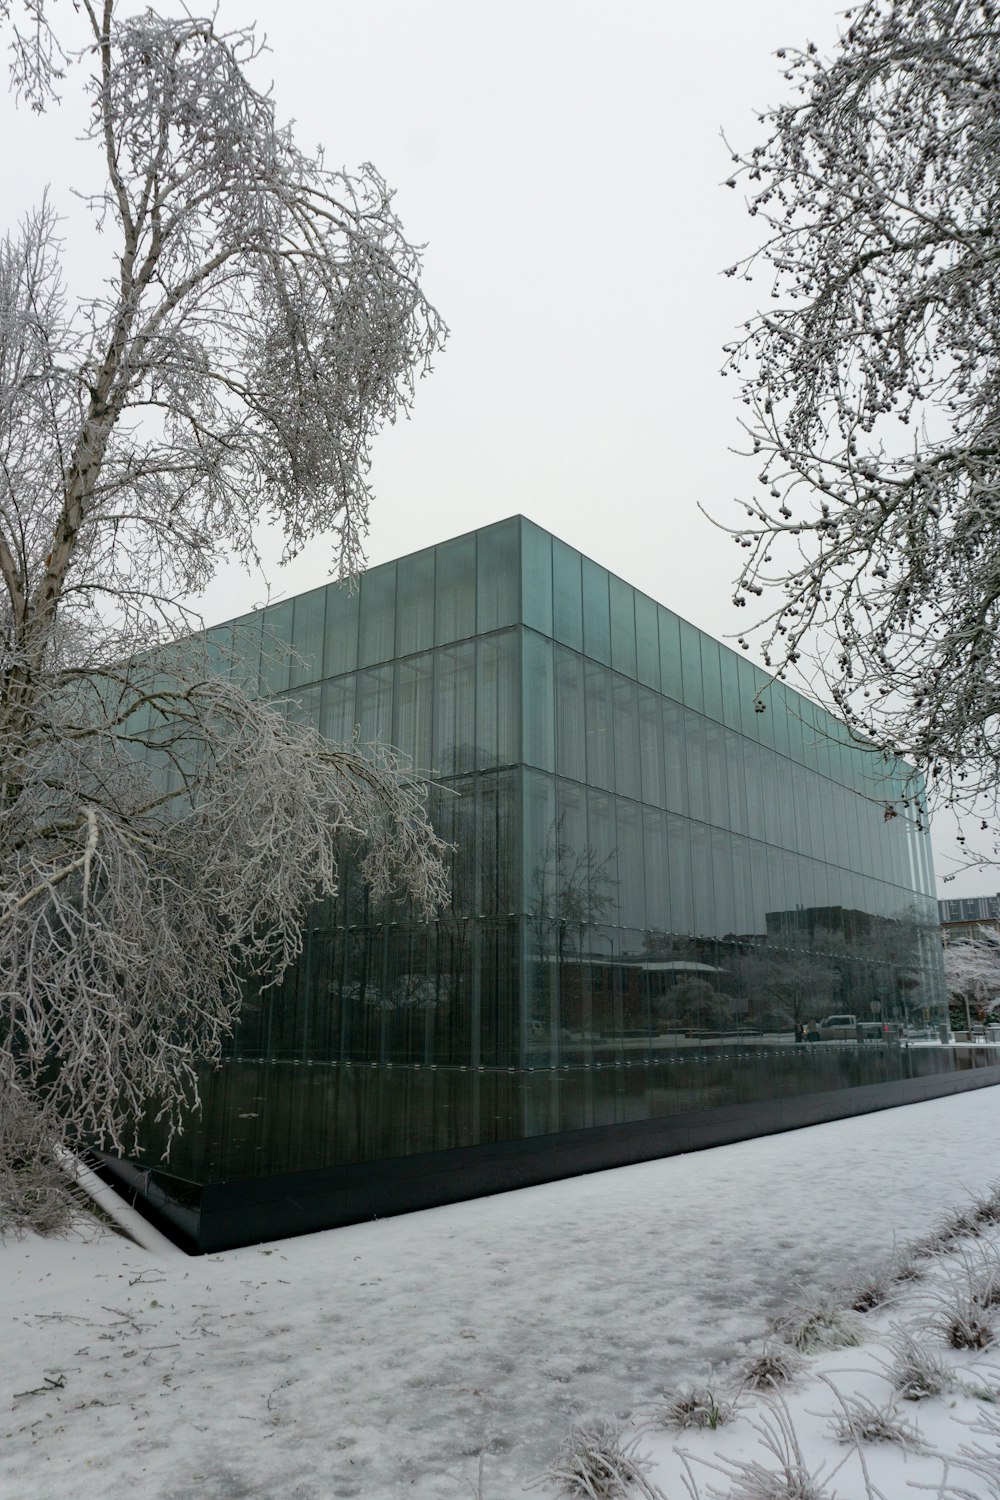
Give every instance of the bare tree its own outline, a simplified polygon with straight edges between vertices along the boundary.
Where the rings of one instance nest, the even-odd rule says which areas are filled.
[[[740,956],[737,965],[749,1018],[764,1029],[783,1029],[794,1027],[798,1033],[806,1020],[819,1018],[827,1009],[836,990],[837,976],[834,970],[815,954],[785,948],[776,943],[758,942],[752,950]]]
[[[443,897],[442,846],[427,823],[421,785],[387,753],[329,745],[257,698],[257,662],[245,673],[238,639],[228,655],[198,635],[182,601],[203,587],[224,555],[252,559],[261,515],[283,528],[286,557],[327,532],[341,573],[359,565],[367,515],[370,440],[406,408],[445,331],[418,287],[419,254],[406,240],[381,177],[369,166],[354,177],[304,156],[244,71],[258,50],[252,30],[221,36],[210,19],[116,16],[113,1],[82,0],[83,49],[68,76],[85,79],[103,184],[88,198],[111,259],[111,275],[90,299],[71,303],[62,285],[56,215],[47,201],[0,245],[0,1092],[15,1110],[43,1110],[52,1128],[122,1142],[150,1095],[172,1120],[195,1091],[195,1061],[213,1057],[238,1008],[241,973],[279,974],[294,959],[308,902],[336,888],[338,848],[363,841],[366,874],[378,895],[396,886],[428,912]],[[23,13],[39,27],[15,38],[15,73],[44,104],[66,39],[49,36],[44,5],[31,1]]]
[[[973,1007],[981,1020],[996,1012],[1000,1004],[1000,935],[988,928],[979,927],[974,935],[949,940],[944,943],[944,966],[949,999],[964,1008],[967,1028],[971,1029]]]
[[[1000,396],[1000,202],[996,182],[996,146],[1000,124],[1000,11],[993,0],[870,0],[851,10],[833,60],[822,59],[814,46],[780,53],[791,100],[761,117],[767,138],[746,155],[735,151],[731,186],[745,185],[749,210],[767,229],[760,251],[728,271],[762,284],[770,300],[728,352],[741,389],[759,486],[734,534],[748,555],[734,598],[772,597],[761,626],[768,663],[781,675],[793,668],[820,683],[862,740],[908,756],[963,807],[985,792],[995,808],[1000,768]]]

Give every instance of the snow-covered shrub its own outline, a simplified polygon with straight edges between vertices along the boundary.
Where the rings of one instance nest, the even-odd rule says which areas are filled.
[[[888,1370],[888,1377],[895,1390],[904,1400],[917,1401],[939,1395],[951,1387],[952,1379],[950,1371],[932,1350],[906,1330],[898,1328],[891,1350],[893,1358]]]
[[[648,1500],[665,1500],[660,1491],[647,1477],[652,1465],[648,1457],[638,1453],[636,1439],[623,1443],[619,1430],[609,1422],[599,1421],[587,1427],[574,1426],[553,1464],[526,1488],[537,1488],[555,1483],[576,1500],[631,1500],[636,1493]]]
[[[803,1360],[789,1344],[781,1342],[772,1342],[764,1345],[760,1353],[746,1360],[741,1367],[740,1372],[743,1386],[747,1389],[766,1392],[789,1383],[802,1367]]]
[[[846,1443],[891,1443],[913,1450],[923,1447],[919,1432],[896,1412],[892,1405],[880,1407],[860,1396],[846,1396],[837,1392],[842,1410],[831,1417],[830,1426],[832,1434],[838,1441]]]
[[[41,1234],[53,1234],[64,1231],[74,1211],[74,1200],[68,1181],[52,1149],[53,1131],[50,1124],[20,1091],[11,1086],[0,1088],[0,1238],[9,1233],[16,1235],[32,1230]]]
[[[686,1387],[665,1394],[664,1404],[660,1408],[658,1414],[663,1426],[677,1429],[696,1428],[707,1428],[713,1430],[730,1420],[735,1413],[731,1403],[719,1398],[710,1388]]]
[[[773,1322],[772,1329],[776,1336],[800,1352],[808,1354],[837,1348],[856,1346],[862,1342],[862,1331],[854,1317],[829,1299],[822,1299],[810,1305],[797,1307]]]

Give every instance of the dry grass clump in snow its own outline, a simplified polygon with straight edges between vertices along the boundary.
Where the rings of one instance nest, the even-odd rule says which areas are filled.
[[[948,1267],[948,1280],[933,1289],[930,1296],[937,1310],[930,1324],[952,1348],[978,1350],[988,1348],[996,1339],[995,1310],[1000,1303],[1000,1256],[994,1246],[978,1244],[964,1248]]]
[[[750,1390],[767,1392],[788,1384],[802,1368],[803,1360],[791,1345],[781,1342],[765,1343],[760,1353],[746,1360],[741,1367],[740,1372],[743,1387]]]
[[[831,1300],[823,1299],[810,1305],[797,1307],[773,1322],[772,1329],[776,1336],[800,1352],[806,1354],[860,1345],[864,1334],[854,1317]]]
[[[624,1443],[618,1430],[610,1423],[599,1421],[588,1427],[574,1426],[553,1464],[526,1487],[530,1489],[555,1483],[576,1500],[632,1500],[637,1495],[649,1500],[665,1500],[661,1492],[647,1478],[652,1465],[650,1460],[636,1451],[636,1440]]]
[[[896,1282],[907,1285],[923,1279],[925,1273],[918,1254],[911,1246],[896,1253],[893,1259],[893,1275]]]
[[[971,1295],[982,1308],[987,1309],[1000,1307],[1000,1251],[993,1245],[983,1245],[977,1257],[971,1257],[969,1265],[969,1283]]]
[[[938,1314],[937,1325],[951,1347],[961,1350],[969,1349],[978,1350],[987,1348],[994,1342],[996,1334],[992,1319],[988,1311],[981,1306],[975,1297],[959,1294]]]
[[[770,1461],[717,1459],[703,1462],[727,1481],[729,1487],[725,1492],[725,1500],[834,1500],[824,1482],[821,1469],[811,1469],[808,1465],[786,1404],[779,1398],[775,1398],[759,1421],[752,1424]],[[690,1500],[701,1500],[701,1491],[689,1461],[685,1456],[685,1485]],[[713,1486],[708,1492],[713,1498],[724,1493]]]
[[[679,1429],[704,1428],[714,1430],[730,1420],[734,1414],[734,1406],[707,1388],[688,1387],[665,1393],[664,1404],[659,1408],[658,1415],[662,1426]]]
[[[899,1279],[896,1262],[889,1262],[858,1272],[848,1284],[846,1292],[850,1308],[857,1313],[866,1313],[883,1306],[898,1294]]]
[[[983,1193],[974,1196],[970,1210],[977,1224],[989,1226],[1000,1224],[1000,1183],[993,1183]]]
[[[947,1242],[969,1237],[979,1237],[981,1233],[981,1222],[978,1218],[973,1204],[968,1207],[957,1208],[945,1216],[938,1229],[938,1234]]]
[[[830,1427],[833,1436],[842,1443],[892,1443],[915,1452],[924,1446],[919,1433],[913,1425],[901,1417],[891,1405],[880,1407],[861,1396],[844,1395],[837,1392],[842,1410],[831,1418]]]
[[[950,1371],[934,1352],[907,1330],[897,1328],[895,1341],[891,1349],[893,1357],[887,1373],[894,1390],[905,1400],[918,1401],[937,1396],[950,1389],[953,1382]]]

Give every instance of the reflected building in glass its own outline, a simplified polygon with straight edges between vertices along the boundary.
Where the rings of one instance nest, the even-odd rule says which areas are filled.
[[[913,1099],[990,1079],[945,1045],[909,1046],[945,1020],[930,844],[917,816],[890,816],[903,796],[921,800],[899,766],[853,744],[839,722],[599,565],[520,516],[367,571],[354,591],[334,583],[209,633],[235,648],[260,687],[331,739],[393,744],[430,778],[434,823],[452,845],[450,906],[429,923],[397,904],[375,909],[347,861],[338,898],[314,911],[300,964],[279,989],[250,992],[224,1068],[204,1081],[205,1106],[162,1166],[151,1126],[144,1161],[110,1164],[183,1242],[203,1250],[450,1200]],[[848,1015],[857,1030],[828,1041],[814,1023]]]

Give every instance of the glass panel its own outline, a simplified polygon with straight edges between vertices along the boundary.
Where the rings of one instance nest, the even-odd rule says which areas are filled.
[[[642,795],[639,749],[638,688],[634,681],[616,675],[613,679],[613,698],[616,786],[618,793],[638,800]]]
[[[783,684],[775,683],[769,692],[774,748],[783,756],[790,755],[788,694]]]
[[[800,763],[804,762],[804,736],[808,736],[811,732],[807,725],[803,722],[802,711],[805,702],[789,692],[788,699],[788,711],[786,715],[786,724],[788,736],[788,753],[793,760]]]
[[[762,840],[766,837],[766,825],[764,816],[762,780],[760,766],[760,748],[755,742],[744,738],[742,742],[744,780],[746,791],[747,824],[746,831],[751,838]]]
[[[667,814],[657,808],[643,807],[644,876],[646,885],[646,927],[655,932],[666,932],[670,930],[669,859],[667,836]]]
[[[524,624],[548,636],[553,636],[553,591],[552,556],[553,538],[525,518],[521,518],[521,562],[522,574],[521,597],[521,618]]]
[[[721,645],[720,650],[720,670],[722,694],[722,717],[724,724],[740,733],[743,727],[741,705],[740,701],[738,661],[733,652]]]
[[[641,808],[639,804],[619,797],[616,802],[618,872],[620,884],[618,921],[621,925],[642,929],[647,926],[646,911]]]
[[[691,859],[690,824],[687,819],[668,813],[667,818],[669,860],[671,919],[670,931],[681,936],[693,933],[693,899],[691,877]]]
[[[767,914],[771,908],[770,875],[767,857],[767,847],[762,843],[752,840],[749,847],[750,868],[751,872],[750,893],[753,904],[751,927],[754,932],[762,933],[771,931],[767,921]]]
[[[481,769],[511,764],[519,759],[518,633],[511,630],[497,636],[482,638],[477,643],[477,688],[476,701],[477,729],[476,736],[478,763]]]
[[[649,687],[659,691],[661,687],[657,617],[657,607],[654,601],[645,595],[633,590],[636,634],[637,674],[639,681]]]
[[[477,535],[477,630],[481,633],[516,623],[519,609],[519,520],[515,517],[496,525],[483,529]]]
[[[705,742],[709,821],[718,828],[726,828],[730,826],[727,768],[725,756],[725,731],[719,723],[709,718],[705,723]]]
[[[528,914],[528,943],[539,953],[554,951],[556,870],[560,840],[555,803],[555,781],[544,773],[526,770],[523,778],[524,798],[522,832],[524,890],[521,908]]]
[[[582,563],[583,616],[584,626],[584,653],[605,665],[610,665],[610,628],[609,575],[604,568],[584,557]]]
[[[727,730],[724,735],[724,752],[729,804],[729,826],[739,833],[746,834],[748,830],[747,798],[744,771],[744,740],[739,735]]]
[[[574,783],[559,781],[556,785],[556,831],[551,845],[555,891],[554,941],[562,1051],[573,1032],[589,1031],[589,990],[584,976],[583,948],[587,926],[592,919],[590,881],[592,861],[588,856],[585,788]],[[599,885],[598,896],[602,910],[608,898]]]
[[[397,663],[396,700],[396,712],[393,742],[405,754],[409,756],[417,769],[426,772],[431,769],[433,762],[432,724],[433,720],[433,654],[428,652]]]
[[[323,672],[323,648],[327,589],[324,587],[299,596],[294,601],[294,612],[292,641],[294,653],[291,663],[290,683],[292,687],[319,679]]]
[[[556,645],[554,652],[556,767],[559,774],[583,782],[586,778],[585,748],[584,661],[576,653]]]
[[[784,805],[782,780],[779,768],[780,762],[772,750],[761,746],[760,753],[760,767],[763,796],[764,822],[767,843],[777,846],[782,844],[784,836]]]
[[[333,584],[328,587],[327,594],[323,672],[325,677],[332,677],[353,671],[357,665],[358,614],[360,597],[357,588],[352,589],[346,584]]]
[[[399,656],[430,649],[434,643],[435,552],[432,547],[400,560],[397,567],[395,654]]]
[[[471,636],[475,633],[475,561],[476,539],[474,533],[439,545],[436,550],[435,619],[435,641],[440,645]]]
[[[373,569],[362,576],[361,586],[358,665],[362,666],[390,660],[394,654],[396,563],[392,562]]]
[[[708,796],[706,766],[705,731],[705,720],[698,714],[685,710],[683,719],[687,761],[687,811],[692,818],[708,821]]]
[[[718,643],[709,637],[701,634],[700,640],[704,703],[704,711],[707,716],[721,722],[723,717],[721,681],[720,650]]]
[[[663,703],[663,746],[666,806],[672,811],[685,814],[688,809],[687,770],[687,757],[688,751],[685,720],[685,711],[680,705],[667,699]]]
[[[730,835],[718,829],[711,829],[711,838],[714,884],[716,932],[721,937],[734,937],[738,931],[734,885],[734,871]]]
[[[754,666],[753,671],[756,692],[760,692],[760,702],[762,706],[759,712],[754,706],[754,719],[758,741],[762,745],[773,749],[775,744],[773,724],[775,710],[774,706],[771,681],[763,671]]]
[[[292,635],[293,613],[293,600],[287,600],[269,607],[262,614],[261,691],[266,695],[281,693],[287,689],[289,682],[290,664],[289,660]]]
[[[390,741],[392,726],[392,705],[393,665],[388,664],[359,673],[358,704],[361,743],[368,745],[374,744],[387,745]]]
[[[629,585],[614,575],[609,575],[611,630],[611,659],[614,669],[634,679],[637,670],[634,591]]]
[[[641,771],[642,799],[645,803],[660,807],[665,806],[664,751],[662,728],[662,699],[658,694],[640,686],[638,695],[640,759]]]
[[[516,876],[518,871],[515,785],[513,773],[506,771],[477,777],[479,804],[479,826],[480,846],[478,864],[480,883],[478,910],[487,914],[515,915],[518,895]]]
[[[554,714],[552,642],[531,631],[522,631],[522,734],[523,756],[527,763],[548,770],[554,770]]]
[[[585,661],[586,732],[586,749],[587,781],[592,785],[610,790],[614,787],[614,770],[612,673],[594,662]]]
[[[694,924],[695,934],[707,936],[713,935],[717,932],[712,854],[710,832],[707,826],[699,822],[692,822],[690,826]]]
[[[678,616],[658,606],[658,625],[661,681],[663,693],[680,703],[684,701],[680,648],[680,622]]]
[[[681,662],[683,686],[683,701],[687,707],[699,711],[703,709],[704,702],[700,640],[699,632],[685,620],[679,620]]]
[[[356,720],[355,711],[356,679],[354,673],[350,675],[327,681],[322,684],[320,730],[324,737],[337,744],[346,744],[353,738]]]
[[[474,641],[469,642],[443,649],[435,653],[434,736],[434,769],[436,774],[445,776],[475,769],[475,658]]]
[[[756,675],[752,663],[743,656],[737,659],[737,683],[744,736],[755,739],[759,738],[759,717],[754,710],[754,696],[756,685]]]
[[[587,794],[588,838],[586,853],[587,872],[589,877],[589,908],[586,921],[593,926],[604,923],[615,925],[619,922],[620,889],[618,863],[619,855],[615,814],[614,797],[590,789]]]
[[[553,631],[557,640],[579,651],[583,648],[581,554],[556,538],[552,538],[553,597]]]
[[[743,938],[756,932],[751,888],[752,876],[750,862],[750,844],[745,838],[733,837],[730,844],[730,852],[733,869],[734,907],[734,931]]]

